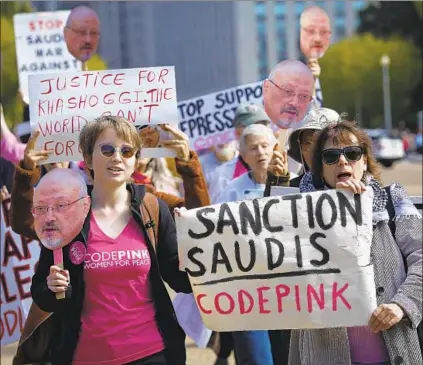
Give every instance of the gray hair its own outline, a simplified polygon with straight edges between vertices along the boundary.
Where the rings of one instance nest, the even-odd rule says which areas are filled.
[[[50,181],[65,180],[64,187],[69,185],[74,182],[74,183],[79,185],[79,189],[80,191],[79,195],[81,198],[88,195],[86,182],[84,178],[80,172],[73,170],[69,168],[55,168],[43,176],[39,181],[38,186],[43,182],[48,184]],[[36,187],[34,191],[35,194]]]
[[[240,137],[239,148],[240,151],[243,152],[245,151],[246,143],[247,136],[252,135],[257,136],[261,136],[266,137],[269,143],[274,146],[277,142],[277,141],[271,128],[261,124],[254,124],[245,128],[242,133]]]

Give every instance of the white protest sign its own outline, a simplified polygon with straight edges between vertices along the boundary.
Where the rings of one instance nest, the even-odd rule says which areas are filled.
[[[1,278],[0,282],[1,288],[1,325],[0,330],[1,346],[17,341],[21,334],[22,329],[32,301],[30,290],[31,280],[34,273],[34,268],[38,260],[40,251],[40,246],[38,241],[28,239],[13,232],[10,226],[9,218],[10,202],[10,197],[1,201]]]
[[[343,327],[366,325],[376,306],[376,297],[373,268],[370,262],[370,250],[372,238],[372,208],[373,190],[357,195],[330,190],[322,192],[290,195],[227,203],[196,209],[182,211],[180,216],[176,215],[177,230],[181,268],[189,273],[194,295],[204,323],[208,328],[218,331]]]
[[[252,103],[262,105],[262,82],[257,82],[251,84],[240,86],[194,98],[178,103],[179,117],[179,128],[188,135],[192,148],[198,151],[209,148],[214,145],[228,143],[235,139],[232,121],[235,115],[235,110],[240,104],[247,103]]]
[[[161,67],[84,72],[41,75],[34,75],[29,77],[30,95],[30,109],[31,129],[40,128],[41,134],[37,141],[36,150],[45,149],[55,151],[46,162],[75,161],[82,160],[82,156],[78,149],[78,139],[80,131],[86,123],[104,115],[116,115],[125,118],[136,125],[151,124],[169,124],[178,125],[177,105],[174,66],[170,67]]]
[[[42,74],[56,72],[73,71],[77,71],[81,70],[81,63],[75,59],[68,51],[64,38],[63,31],[70,11],[59,11],[55,12],[22,13],[14,15],[14,27],[20,90],[24,100],[29,105],[28,76],[32,74]]]
[[[272,186],[271,189],[270,196],[282,196],[290,194],[295,194],[299,193],[299,188],[295,187],[288,187],[276,186]]]

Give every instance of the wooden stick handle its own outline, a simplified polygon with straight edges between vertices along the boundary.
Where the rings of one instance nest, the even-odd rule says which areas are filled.
[[[54,265],[58,266],[61,270],[64,270],[63,255],[62,247],[54,250],[53,249]],[[60,300],[61,299],[65,299],[66,293],[64,292],[60,292],[62,293],[56,293],[56,299]]]

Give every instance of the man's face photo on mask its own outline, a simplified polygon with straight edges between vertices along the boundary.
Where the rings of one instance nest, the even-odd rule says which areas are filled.
[[[331,26],[329,18],[325,11],[322,9],[317,7],[313,7],[305,10],[301,16],[300,21],[301,28],[300,37],[300,44],[302,53],[309,59],[319,59],[325,54],[330,44],[331,30]]]
[[[100,35],[100,21],[94,10],[84,6],[79,6],[72,10],[72,11],[68,18],[64,31],[65,40],[68,50],[74,58],[82,62],[88,61],[97,51]]]
[[[73,240],[81,230],[90,206],[90,199],[86,192],[86,186],[82,179],[76,178],[77,172],[62,168],[58,168],[45,175],[40,181],[34,192],[33,206],[32,211],[34,218],[34,226],[38,237],[46,248],[54,250],[65,246]]]

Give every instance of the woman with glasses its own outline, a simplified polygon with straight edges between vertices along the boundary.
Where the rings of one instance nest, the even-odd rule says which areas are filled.
[[[357,194],[369,189],[374,191],[373,210],[373,236],[371,254],[375,277],[375,288],[378,306],[373,313],[367,326],[361,327],[300,330],[291,330],[290,365],[310,365],[393,364],[421,364],[422,360],[416,328],[422,318],[422,224],[421,217],[413,205],[403,187],[397,184],[388,187],[390,195],[381,185],[379,169],[371,150],[371,141],[365,132],[350,122],[343,121],[328,126],[319,134],[315,146],[312,173],[307,173],[300,183],[300,191],[304,193],[318,190],[333,189],[348,189]],[[395,234],[391,233],[387,208],[388,202],[392,202],[395,212]]]
[[[81,132],[79,145],[86,165],[93,174],[93,184],[90,188],[91,208],[82,230],[69,246],[64,247],[65,270],[58,270],[53,264],[52,252],[42,247],[38,267],[32,281],[31,291],[34,301],[43,311],[54,312],[53,336],[50,345],[51,365],[81,364],[124,365],[162,365],[167,364],[184,365],[186,360],[184,334],[177,322],[169,296],[162,279],[175,291],[189,293],[191,289],[187,274],[179,270],[179,265],[175,225],[168,208],[163,201],[159,200],[158,238],[155,245],[150,240],[141,217],[140,206],[145,194],[145,186],[130,184],[130,180],[140,151],[141,141],[136,128],[125,119],[117,117],[103,117],[86,125]],[[79,247],[85,248],[85,259],[77,261],[71,250],[73,243],[78,243]],[[58,300],[55,293],[66,292],[66,299]]]

